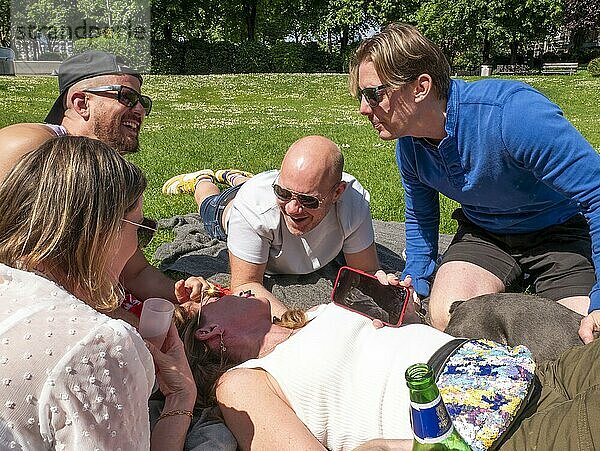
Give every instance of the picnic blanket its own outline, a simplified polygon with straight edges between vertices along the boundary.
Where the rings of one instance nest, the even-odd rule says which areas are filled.
[[[160,269],[164,271],[169,270],[202,277],[225,286],[229,285],[229,269],[226,243],[209,237],[204,228],[200,217],[197,213],[159,220],[159,227],[172,229],[175,234],[174,241],[158,246],[154,257],[161,262]],[[312,306],[329,301],[334,281],[339,267],[344,264],[342,256],[315,272],[307,275],[277,275],[265,277],[264,285],[288,307],[306,309]],[[404,267],[405,262],[402,256],[405,246],[405,228],[403,222],[389,222],[374,220],[375,239],[379,260],[382,268],[387,272],[400,272]],[[452,235],[441,234],[439,238],[439,252],[444,253],[451,241]]]

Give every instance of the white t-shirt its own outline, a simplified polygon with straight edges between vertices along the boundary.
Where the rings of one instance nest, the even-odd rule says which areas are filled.
[[[357,253],[369,247],[374,241],[374,234],[369,204],[370,195],[353,176],[343,172],[342,179],[348,184],[341,197],[331,208],[323,220],[312,230],[301,236],[295,236],[289,232],[281,213],[271,186],[279,173],[276,169],[258,174],[247,181],[240,189],[233,201],[227,222],[228,237],[227,244],[229,251],[238,258],[251,263],[260,264],[267,262],[266,272],[273,274],[308,274],[329,263],[342,251],[346,254]]]
[[[132,326],[120,320],[113,319],[95,310],[54,283],[33,273],[22,271],[0,264],[0,449],[55,450],[150,450],[150,431],[148,409],[148,401],[155,379],[152,357],[141,338]]]
[[[350,450],[371,439],[379,438],[396,439],[412,439],[409,412],[410,395],[405,380],[405,372],[410,364],[427,362],[436,350],[454,338],[427,325],[413,324],[398,328],[386,327],[376,329],[368,318],[330,303],[319,307],[314,313],[315,317],[305,326],[263,358],[250,360],[238,366],[245,368],[263,368],[277,381],[295,413],[317,439],[329,450]]]

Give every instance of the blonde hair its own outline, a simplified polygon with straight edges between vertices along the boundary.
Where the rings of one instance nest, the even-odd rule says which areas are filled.
[[[49,140],[23,158],[10,172],[0,187],[0,262],[29,271],[38,270],[55,277],[70,292],[94,301],[93,307],[101,311],[112,311],[118,306],[119,298],[118,281],[106,271],[110,256],[106,251],[106,244],[116,242],[124,215],[134,209],[146,186],[146,179],[139,168],[127,161],[114,150],[100,141],[83,137],[66,136]]]
[[[366,61],[372,62],[381,82],[394,88],[400,88],[416,79],[420,74],[430,74],[436,95],[440,99],[447,99],[450,82],[450,67],[447,60],[439,47],[434,43],[425,37],[413,26],[405,24],[391,24],[378,34],[364,40],[357,49],[350,63],[349,89],[352,95],[357,95],[359,88],[358,78],[360,64]]]
[[[194,379],[197,386],[197,395],[196,408],[204,408],[217,405],[215,392],[217,383],[220,376],[241,362],[230,362],[225,353],[212,351],[205,342],[195,338],[195,333],[202,325],[202,319],[198,322],[199,311],[187,320],[183,320],[183,309],[179,307],[176,311],[176,321]],[[289,329],[298,329],[307,324],[307,318],[303,310],[297,309],[292,309],[283,313],[282,318],[274,318],[273,323]]]

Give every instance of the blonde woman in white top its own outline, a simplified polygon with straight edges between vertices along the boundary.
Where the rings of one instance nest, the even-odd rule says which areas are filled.
[[[132,326],[110,317],[122,298],[118,277],[126,262],[137,249],[137,236],[143,235],[142,195],[147,183],[140,170],[102,142],[88,138],[67,136],[53,139],[22,158],[0,186],[0,376],[0,449],[88,449],[159,450],[182,449],[197,392],[179,339],[173,326],[161,351],[145,343]],[[148,417],[148,399],[155,381],[155,370],[160,388],[167,399],[161,417],[151,435]]]

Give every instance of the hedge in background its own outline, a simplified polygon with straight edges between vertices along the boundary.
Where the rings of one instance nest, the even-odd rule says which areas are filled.
[[[238,44],[223,41],[214,43],[200,40],[192,40],[184,42],[164,41],[153,41],[152,46],[152,73],[159,74],[179,74],[192,75],[236,73],[266,73],[270,72],[289,73],[297,73],[340,72],[344,70],[343,59],[338,55],[332,55],[319,48],[316,43],[303,44],[288,42],[282,42],[269,46],[256,42],[249,42]]]
[[[595,58],[588,63],[587,69],[590,75],[595,77],[600,76],[600,58]]]

